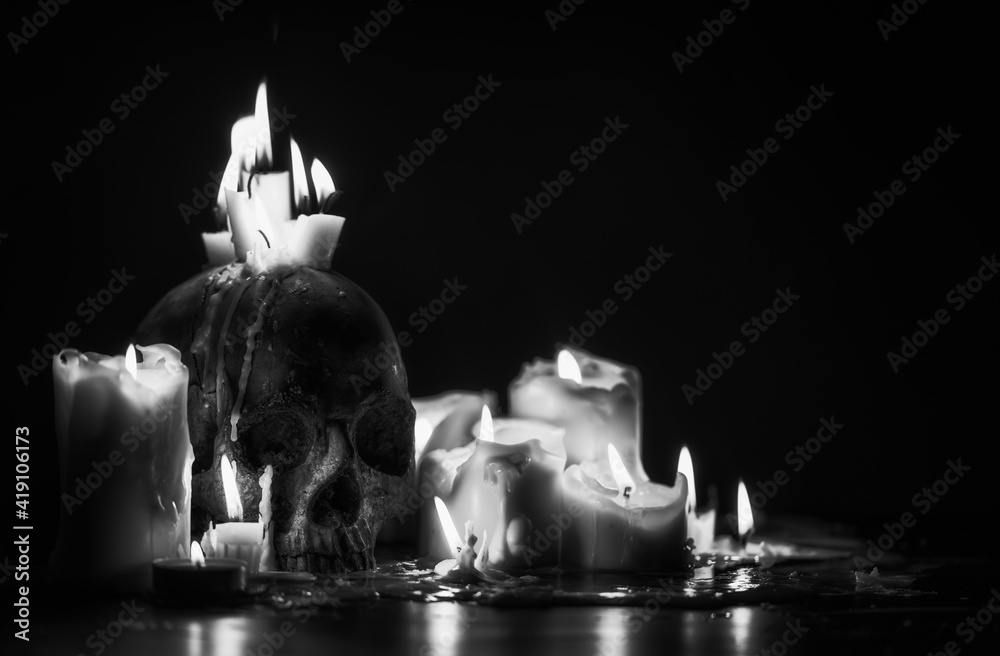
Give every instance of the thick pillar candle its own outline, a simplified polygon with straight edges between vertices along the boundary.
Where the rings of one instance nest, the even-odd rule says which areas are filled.
[[[433,480],[433,470],[440,467],[440,488],[435,491],[444,501],[453,519],[460,525],[471,521],[477,534],[488,533],[489,565],[499,568],[523,568],[558,564],[559,534],[552,540],[545,537],[546,529],[559,530],[559,515],[562,509],[561,477],[566,463],[561,429],[545,422],[523,419],[498,419],[493,422],[492,440],[477,427],[480,438],[471,444],[448,451],[438,451],[426,464]],[[425,508],[422,526],[428,555],[448,558],[452,547],[440,530],[440,521],[429,504]]]
[[[563,476],[565,509],[572,522],[562,538],[562,566],[590,570],[607,570],[630,571],[679,569],[684,564],[687,529],[685,506],[687,495],[687,483],[685,477],[678,477],[676,486],[671,487],[646,481],[634,481],[633,485],[621,487],[607,480],[591,461],[582,466],[574,465],[567,468]]]
[[[51,563],[55,574],[65,580],[76,580],[124,591],[141,591],[150,584],[152,559],[189,556],[192,449],[187,424],[188,371],[175,348],[162,344],[138,348],[143,358],[133,374],[127,369],[125,359],[67,349],[58,354],[54,362],[56,432],[59,448],[62,497],[58,539]]]

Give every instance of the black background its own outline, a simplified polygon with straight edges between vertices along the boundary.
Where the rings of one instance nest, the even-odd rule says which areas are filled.
[[[459,388],[504,390],[525,361],[552,353],[607,297],[619,307],[584,348],[640,368],[644,382],[645,467],[655,480],[671,481],[680,444],[693,448],[702,499],[708,482],[718,483],[723,511],[734,506],[735,480],[764,481],[783,468],[791,479],[764,508],[863,525],[866,538],[911,507],[911,497],[940,477],[952,458],[974,467],[907,536],[949,552],[991,549],[987,540],[968,539],[996,519],[995,463],[998,279],[990,282],[958,313],[944,298],[998,250],[987,133],[975,110],[988,102],[987,37],[977,33],[978,11],[929,1],[885,41],[876,23],[892,13],[890,2],[826,3],[821,7],[711,2],[688,8],[589,0],[553,30],[544,14],[558,3],[455,9],[411,1],[349,64],[339,48],[386,3],[275,4],[246,0],[221,17],[209,0],[180,6],[67,4],[16,53],[6,44],[3,104],[7,148],[0,253],[6,283],[3,418],[8,430],[31,427],[32,514],[37,543],[51,544],[58,507],[50,367],[24,385],[17,368],[77,315],[76,307],[123,267],[136,278],[71,344],[79,349],[121,354],[144,313],[168,290],[203,267],[199,233],[210,225],[208,212],[186,224],[179,211],[228,159],[230,125],[252,111],[257,84],[267,76],[271,105],[296,114],[289,128],[308,157],[319,156],[345,194],[335,211],[349,217],[333,265],[376,297],[396,330],[410,330],[415,342],[403,351],[413,397]],[[850,244],[842,226],[901,174],[900,167],[950,125],[962,137],[863,234]],[[520,235],[510,217],[570,164],[570,153],[599,135],[607,117],[630,126]],[[953,318],[896,374],[885,355],[942,306]],[[691,406],[680,389],[735,339],[748,351]],[[383,175],[438,126],[449,138],[392,193]],[[770,136],[781,148],[724,203],[715,185]],[[783,458],[831,416],[846,426],[801,472],[793,473]],[[116,129],[60,183],[51,166],[106,116]],[[739,330],[785,287],[802,297],[753,345]],[[457,131],[443,121],[443,111],[473,92],[479,75],[489,75],[502,84]],[[645,262],[648,248],[660,246],[674,255],[630,300],[622,302],[613,285]],[[728,7],[736,19],[681,73],[671,57]],[[421,334],[407,321],[454,277],[469,289]],[[110,111],[111,102],[141,81],[149,64],[170,74],[124,121]],[[814,84],[834,94],[787,142],[774,124],[806,101]],[[1,27],[13,32],[38,6],[22,1],[6,4]]]

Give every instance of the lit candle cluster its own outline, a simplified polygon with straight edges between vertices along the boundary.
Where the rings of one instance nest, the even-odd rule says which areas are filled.
[[[477,561],[487,567],[514,569],[556,565],[580,569],[623,570],[666,568],[682,564],[688,532],[688,479],[681,476],[673,487],[649,481],[641,462],[641,384],[638,370],[573,349],[561,350],[555,362],[537,361],[525,365],[520,376],[510,386],[510,405],[513,417],[494,419],[486,406],[480,405],[481,421],[469,431],[476,402],[484,395],[453,393],[430,399],[416,399],[419,479],[439,500],[431,512],[428,505],[421,519],[421,551],[433,557],[452,558],[469,544],[448,528],[448,521],[480,530]],[[440,432],[439,426],[465,427],[466,436]]]
[[[223,176],[217,203],[217,215],[221,222],[228,221],[228,228],[220,232],[202,234],[210,267],[231,262],[235,253],[236,261],[246,261],[257,275],[284,265],[303,265],[321,269],[328,268],[345,219],[328,212],[338,193],[331,176],[319,160],[313,158],[308,176],[301,151],[294,139],[290,139],[291,171],[273,171],[272,166],[274,161],[267,105],[266,85],[262,82],[258,89],[254,115],[241,118],[233,125],[231,137],[232,151]]]
[[[764,547],[746,545],[754,524],[749,499],[741,481],[738,503],[738,542],[715,539],[715,508],[698,512],[692,457],[684,447],[673,486],[650,481],[642,464],[642,391],[639,370],[574,349],[563,349],[552,362],[539,359],[525,366],[509,388],[510,417],[493,417],[494,393],[451,393],[428,399],[413,399],[419,494],[435,501],[424,505],[420,518],[421,552],[443,559],[436,571],[489,578],[502,569],[559,566],[590,570],[668,569],[683,565],[689,542],[695,551],[754,557]],[[193,456],[187,425],[188,372],[175,348],[162,344],[133,349],[116,358],[64,349],[55,361],[56,417],[64,507],[53,564],[67,578],[80,573],[123,589],[142,590],[150,584],[167,594],[202,585],[220,594],[238,593],[245,586],[246,572],[274,571],[271,487],[274,471],[269,464],[256,480],[262,494],[257,521],[245,521],[237,464],[222,453],[217,472],[225,497],[227,522],[211,525],[200,542],[190,542],[191,469]],[[328,170],[315,158],[307,172],[299,145],[290,138],[291,171],[272,171],[274,160],[264,83],[258,88],[255,115],[238,119],[232,130],[230,155],[217,201],[217,216],[228,228],[203,236],[210,266],[243,261],[242,275],[255,277],[285,266],[328,269],[345,219],[327,212],[338,194]],[[234,441],[257,331],[264,313],[247,334],[247,354],[229,420]],[[193,353],[206,343],[208,321],[194,336]],[[214,294],[207,302],[206,316],[213,317],[222,295]],[[454,522],[465,527],[463,539]]]
[[[493,419],[488,406],[494,404],[491,394],[453,392],[426,399],[415,399],[418,467],[422,496],[433,492],[435,511],[425,510],[421,519],[421,553],[443,559],[435,571],[442,573],[469,568],[488,578],[491,571],[555,565],[586,570],[633,570],[673,568],[681,565],[686,545],[712,562],[717,558],[754,562],[767,548],[746,542],[753,529],[753,513],[742,480],[739,485],[737,538],[715,538],[716,508],[698,509],[693,462],[686,445],[681,452],[674,486],[649,481],[641,462],[641,381],[638,369],[600,358],[578,349],[563,349],[554,362],[539,360],[526,365],[510,387],[511,418]],[[454,527],[456,522],[467,527],[464,540]],[[479,425],[473,425],[475,413],[482,413]]]

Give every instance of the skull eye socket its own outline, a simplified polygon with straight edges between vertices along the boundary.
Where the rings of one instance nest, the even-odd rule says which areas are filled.
[[[238,426],[239,438],[247,459],[252,466],[259,469],[267,465],[273,466],[276,473],[287,471],[300,465],[305,461],[315,439],[315,428],[301,414],[290,408],[271,406],[260,410],[253,415],[242,418]]]
[[[393,476],[404,476],[409,469],[413,454],[413,432],[415,412],[411,404],[400,400],[394,396],[388,394],[375,398],[364,407],[354,423],[353,430],[354,442],[358,456],[369,466],[383,473]]]

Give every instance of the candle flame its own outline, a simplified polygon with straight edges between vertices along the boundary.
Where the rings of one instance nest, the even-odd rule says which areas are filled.
[[[456,558],[460,552],[463,544],[446,505],[440,497],[435,496],[435,504],[445,537]]]
[[[415,457],[419,459],[427,445],[433,433],[433,427],[430,421],[424,417],[418,417],[415,421],[414,429],[415,437]]]
[[[567,350],[564,349],[559,351],[557,358],[557,371],[560,378],[574,381],[578,384],[582,384],[582,373],[576,358]]]
[[[200,545],[197,541],[192,541],[191,546],[191,559],[193,565],[202,566],[205,564],[205,558],[204,553]]]
[[[753,514],[748,492],[744,482],[740,478],[738,489],[737,513],[738,521],[738,533],[741,538],[750,532],[754,527]]]
[[[693,512],[697,507],[697,501],[694,474],[693,461],[688,447],[684,445],[681,450],[678,461],[677,470],[679,474],[683,474],[686,477],[688,486],[688,503],[687,512]]]
[[[319,160],[314,158],[311,165],[311,175],[316,194],[318,207],[322,208],[323,205],[329,196],[336,192],[336,187],[331,175],[325,167]]]
[[[294,203],[293,208],[300,214],[305,214],[308,208],[309,190],[304,161],[299,147],[294,138],[290,138],[292,173]]]
[[[488,405],[484,405],[482,411],[479,434],[479,439],[488,442],[493,442],[495,441],[493,420]]]
[[[272,165],[272,148],[267,104],[266,83],[262,81],[258,88],[255,105],[255,120],[257,133],[256,152],[256,168],[266,170]]]
[[[125,355],[125,364],[126,370],[130,373],[133,378],[137,378],[137,361],[136,350],[133,344],[130,344]]]
[[[620,496],[628,496],[635,488],[635,482],[627,470],[617,450],[614,445],[609,443],[608,446],[608,455],[611,468],[611,472],[619,491]]]
[[[243,521],[243,507],[239,491],[236,480],[237,467],[235,462],[231,463],[227,456],[223,454],[220,467],[224,493],[227,507],[227,513],[230,521]]]

